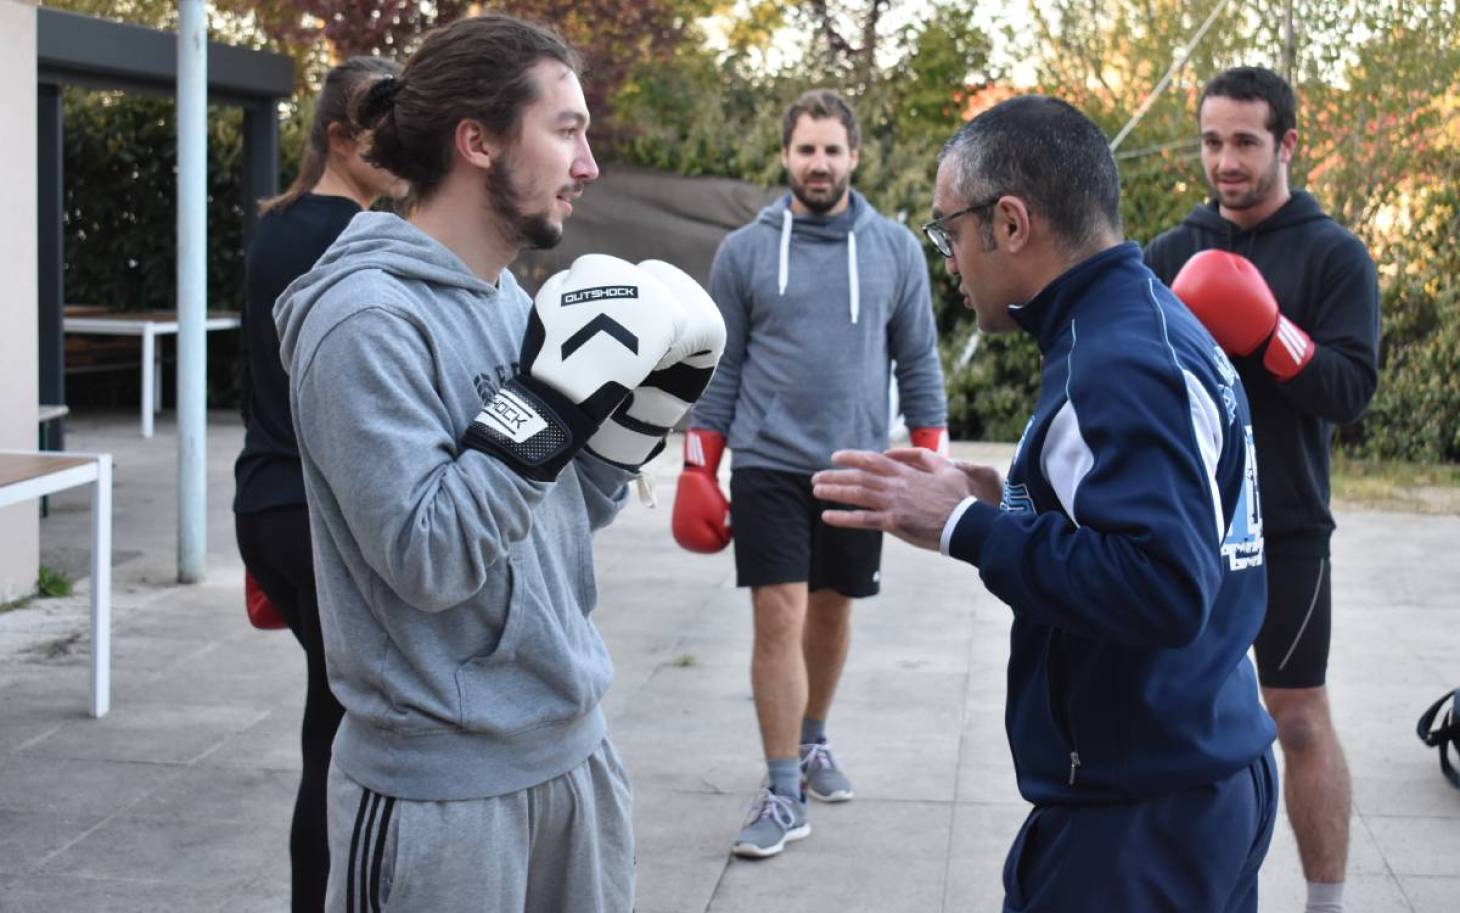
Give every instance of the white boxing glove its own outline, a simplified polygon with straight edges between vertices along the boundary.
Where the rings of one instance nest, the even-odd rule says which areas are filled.
[[[536,296],[522,344],[518,374],[499,389],[469,426],[462,443],[505,461],[526,478],[551,482],[621,403],[662,361],[684,331],[685,313],[678,296],[649,271],[619,258],[591,253],[577,258],[569,269],[550,277]]]
[[[722,315],[712,299],[691,276],[667,262],[646,259],[638,266],[661,282],[677,300],[685,313],[682,329],[656,367],[617,408],[587,443],[586,449],[598,457],[626,469],[636,470],[664,449],[666,436],[706,390],[725,347],[726,331]]]

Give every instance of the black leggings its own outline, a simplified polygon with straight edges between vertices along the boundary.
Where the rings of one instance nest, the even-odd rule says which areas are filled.
[[[324,909],[329,863],[326,817],[327,778],[333,740],[344,711],[328,686],[315,585],[307,510],[301,505],[236,515],[236,535],[244,564],[281,613],[307,656],[307,687],[301,731],[302,773],[293,816],[290,841],[292,910],[296,913],[318,913]]]

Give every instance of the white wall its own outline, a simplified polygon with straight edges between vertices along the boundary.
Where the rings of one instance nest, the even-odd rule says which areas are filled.
[[[0,145],[0,191],[0,277],[4,277],[4,292],[0,296],[0,449],[35,449],[37,442],[38,332],[36,4],[34,0],[0,0],[0,35],[4,35],[4,53],[0,55],[0,122],[7,138]],[[33,588],[39,563],[37,504],[33,501],[0,510],[0,602],[28,594]]]

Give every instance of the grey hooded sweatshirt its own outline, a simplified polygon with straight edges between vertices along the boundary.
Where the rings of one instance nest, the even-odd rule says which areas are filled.
[[[710,385],[694,409],[691,425],[725,434],[736,468],[754,467],[808,474],[829,466],[832,451],[851,448],[881,450],[887,446],[891,363],[895,359],[900,402],[908,427],[946,427],[946,396],[936,342],[927,267],[920,245],[906,227],[880,215],[857,191],[851,191],[850,209],[834,217],[796,216],[790,208],[790,195],[762,210],[755,221],[730,234],[721,244],[712,267],[709,290],[726,320],[727,346]]]
[[[611,659],[589,614],[596,599],[590,532],[609,523],[626,500],[628,473],[582,454],[552,483],[529,482],[492,457],[458,445],[467,427],[499,385],[513,374],[532,302],[505,270],[497,287],[478,279],[450,250],[394,215],[362,212],[313,267],[284,291],[274,309],[286,369],[311,521],[316,577],[330,685],[347,711],[334,744],[334,762],[358,783],[383,794],[420,801],[483,798],[525,789],[577,767],[600,745],[606,730],[599,704],[612,678]]]

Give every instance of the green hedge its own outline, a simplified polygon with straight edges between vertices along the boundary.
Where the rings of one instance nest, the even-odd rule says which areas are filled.
[[[176,308],[176,140],[175,105],[172,99],[68,88],[63,93],[64,141],[64,286],[66,303],[103,305],[119,312]],[[215,105],[208,110],[207,293],[210,310],[240,310],[243,303],[242,111]],[[208,405],[231,406],[237,404],[241,333],[209,333],[208,338]],[[134,372],[76,375],[68,378],[68,399],[71,403],[136,401]],[[294,162],[300,138],[296,116],[287,121],[281,138],[285,161]],[[170,396],[172,372],[166,371],[163,383]]]
[[[64,91],[65,283],[67,302],[106,305],[115,310],[132,311],[175,307],[176,275],[176,133],[173,100],[70,89]],[[237,309],[242,302],[241,112],[230,108],[210,108],[208,122],[208,294],[210,308]]]
[[[1460,252],[1454,241],[1460,234],[1460,163],[1453,163],[1450,175],[1410,201],[1416,213],[1397,241],[1381,251],[1382,371],[1379,389],[1364,421],[1341,432],[1343,447],[1356,456],[1394,458],[1423,462],[1460,462],[1460,383],[1455,374],[1460,365]]]

